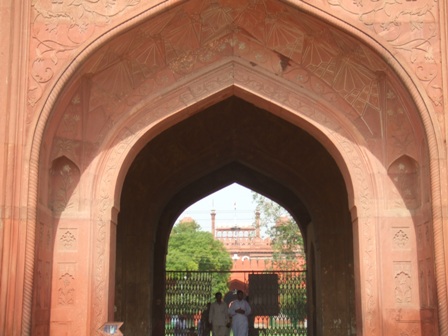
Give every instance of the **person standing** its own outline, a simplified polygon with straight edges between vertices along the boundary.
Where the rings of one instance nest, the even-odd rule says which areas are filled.
[[[248,302],[244,299],[244,295],[242,291],[238,289],[237,295],[237,299],[233,301],[230,305],[229,310],[229,314],[232,319],[232,326],[233,336],[248,336],[248,317],[251,313],[251,308]]]
[[[211,329],[209,319],[211,303],[209,302],[208,301],[206,308],[202,313],[200,323],[201,328],[200,329],[200,336],[210,336]]]
[[[213,336],[226,336],[227,325],[229,321],[228,308],[227,304],[222,301],[222,293],[218,291],[215,295],[216,301],[211,304],[209,314],[209,322],[211,323],[213,334]]]

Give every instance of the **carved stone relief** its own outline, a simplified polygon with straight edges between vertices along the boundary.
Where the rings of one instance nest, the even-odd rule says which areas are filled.
[[[57,136],[62,139],[81,140],[82,138],[82,129],[83,107],[84,102],[82,98],[82,94],[79,92],[75,92],[72,96],[70,102],[66,108],[59,126]],[[55,155],[68,155],[61,151]]]
[[[79,197],[78,192],[78,183],[80,179],[80,172],[78,167],[71,161],[65,157],[61,157],[53,162],[51,173],[50,197],[49,204],[51,209],[56,213],[61,213],[66,210],[69,211],[77,210],[78,206],[77,201]]]
[[[263,6],[255,5],[232,8],[226,7],[226,15],[233,15],[232,19],[218,20],[226,24],[212,34],[209,29],[206,22],[198,22],[191,17],[188,6],[180,7],[173,13],[168,12],[157,18],[157,24],[149,22],[136,29],[128,36],[123,36],[105,47],[86,65],[85,71],[92,74],[92,87],[89,108],[89,118],[95,118],[95,114],[104,115],[103,120],[116,120],[115,115],[123,113],[138,100],[150,96],[156,87],[160,90],[187,76],[191,72],[196,71],[207,66],[211,60],[216,61],[230,56],[234,56],[270,73],[278,75],[334,104],[342,106],[347,105],[351,107],[340,109],[353,114],[350,119],[358,118],[357,123],[362,131],[377,137],[382,135],[380,123],[381,101],[385,99],[380,97],[379,80],[385,77],[377,75],[386,69],[386,65],[367,48],[333,29],[331,30],[305,15],[301,20],[297,20],[297,13],[290,8],[270,14]],[[182,18],[188,28],[180,34],[175,25],[170,25],[173,20],[173,16]],[[246,27],[246,22],[254,20],[254,10],[262,25],[258,27]],[[216,15],[225,9],[215,3],[209,12],[216,11]],[[185,40],[195,41],[187,46],[183,45]],[[212,59],[199,56],[204,54],[213,55]]]
[[[106,317],[105,307],[107,280],[104,269],[107,258],[105,237],[112,203],[110,187],[114,182],[122,160],[135,142],[152,123],[234,85],[290,110],[320,128],[335,142],[351,166],[351,176],[359,188],[356,195],[359,217],[371,212],[373,196],[367,182],[363,153],[353,147],[353,137],[366,142],[367,149],[377,156],[386,167],[388,162],[393,161],[388,172],[396,181],[396,191],[391,197],[398,202],[404,196],[404,205],[413,208],[419,205],[417,165],[411,165],[409,160],[395,161],[397,157],[413,157],[419,160],[421,141],[413,131],[400,95],[392,89],[386,64],[368,48],[342,33],[275,1],[252,2],[248,4],[195,1],[188,2],[162,14],[112,41],[88,60],[81,72],[91,79],[87,100],[81,93],[81,88],[73,94],[57,129],[57,137],[52,149],[52,157],[57,158],[52,166],[50,206],[57,212],[76,210],[79,191],[75,188],[81,175],[80,167],[85,167],[98,153],[93,150],[87,155],[81,141],[95,144],[97,152],[108,141],[113,144],[101,178],[96,212],[93,304],[95,329]],[[373,336],[377,317],[376,286],[377,262],[375,256],[376,243],[375,222],[371,219],[363,218],[360,236],[366,294],[367,328]],[[31,104],[36,103],[43,86],[51,80],[62,59],[94,34],[96,23],[87,23],[84,37],[74,41],[73,47],[45,46],[37,37],[33,40],[42,56],[33,63],[34,88],[30,90]],[[400,266],[394,273],[396,302],[408,302],[411,292],[410,269]],[[73,300],[71,288],[75,274],[67,272],[59,275],[61,303],[68,304]],[[70,229],[62,232],[58,247],[70,249],[76,244],[76,233]],[[406,247],[406,231],[394,232],[394,247],[398,249]],[[35,24],[52,21],[37,1]],[[48,30],[53,34],[80,28],[56,25]],[[379,142],[386,139],[391,149],[384,157]],[[219,73],[216,64],[231,64]],[[54,22],[65,21],[65,16],[57,14]],[[84,5],[73,3],[72,9],[84,9]],[[114,7],[117,13],[122,13],[126,7]]]
[[[53,81],[69,60],[76,55],[78,49],[91,38],[99,35],[114,23],[119,22],[120,16],[139,4],[141,0],[122,0],[76,1],[54,0],[37,0],[32,3],[32,21],[30,53],[31,58],[28,103],[33,107],[42,97],[46,85]]]
[[[386,135],[392,146],[388,147],[388,156],[395,158],[399,155],[407,154],[418,158],[420,153],[407,116],[407,110],[403,105],[399,95],[392,90],[384,73],[386,66],[367,49],[339,33],[329,31],[310,19],[303,21],[310,27],[315,24],[321,33],[311,39],[310,33],[300,25],[292,28],[274,20],[276,29],[265,28],[272,33],[271,37],[261,36],[258,40],[248,36],[244,31],[235,28],[235,24],[249,20],[249,14],[242,10],[241,17],[237,17],[232,25],[224,32],[228,35],[214,35],[207,31],[207,43],[200,45],[202,39],[192,36],[197,42],[189,47],[189,59],[191,71],[208,66],[207,61],[198,56],[208,49],[209,56],[213,51],[214,61],[227,56],[231,52],[240,59],[263,71],[272,72],[296,85],[299,91],[306,90],[311,95],[316,95],[344,112],[347,118],[353,122],[364,136],[378,139]],[[184,55],[186,45],[169,29],[173,15],[180,15],[184,21],[187,16],[181,7],[173,14],[166,14],[157,19],[157,25],[151,22],[138,28],[132,36],[125,35],[101,50],[86,66],[86,71],[92,75],[92,86],[88,108],[88,130],[85,134],[99,136],[95,139],[88,139],[99,146],[104,137],[120,118],[124,117],[131,106],[153,97],[157,100],[156,92],[166,89],[178,80],[188,80],[188,74],[176,72],[176,62],[185,62],[184,56],[179,60],[172,55]],[[288,45],[296,43],[288,33],[292,30],[307,37],[294,51],[286,63],[276,50],[282,41]],[[275,99],[284,103],[287,99],[283,92],[277,90]],[[187,21],[201,31],[207,28],[194,21]],[[161,109],[158,105],[151,113],[154,120]],[[379,147],[374,146],[370,149],[380,156]],[[267,16],[266,12],[258,8],[257,15]],[[197,86],[187,95],[194,94],[195,89],[203,90]],[[174,52],[167,55],[167,47]],[[199,45],[199,49],[193,50],[194,45]],[[288,20],[289,25],[298,23]],[[219,11],[220,7],[216,5],[214,10]],[[266,49],[266,45],[271,46],[272,50]],[[386,124],[382,124],[381,120],[387,120]],[[363,63],[354,63],[358,59]],[[334,41],[340,41],[338,46]],[[163,36],[169,36],[168,40]]]
[[[433,335],[437,334],[431,322],[435,320],[434,312],[430,310],[423,309],[418,312],[413,312],[412,310],[404,308],[397,309],[388,310],[387,314],[390,318],[391,322],[393,322],[395,330],[397,335],[413,335],[418,336]]]
[[[439,40],[440,36],[438,20],[439,2],[435,0],[411,1],[396,1],[328,0],[329,7],[332,11],[336,10],[341,14],[358,20],[375,34],[379,38],[385,41],[400,54],[407,62],[424,86],[436,110],[441,113],[443,108],[442,79],[441,72],[440,45]]]
[[[412,157],[419,157],[420,153],[418,144],[416,137],[417,135],[416,130],[412,129],[408,111],[402,101],[402,98],[395,93],[393,89],[388,86],[385,95],[385,113],[386,127],[385,134],[388,146],[388,160],[391,161],[395,160],[396,158],[405,154]]]
[[[134,55],[138,62],[130,65],[131,71],[141,77],[147,77],[157,68],[165,66],[168,62],[174,72],[184,73],[193,70],[194,59],[198,59],[202,62],[211,62],[215,60],[216,52],[222,52],[222,43],[216,43],[217,38],[239,29],[250,33],[249,38],[262,41],[263,45],[282,55],[278,61],[278,69],[283,69],[290,64],[290,60],[306,65],[310,55],[331,56],[318,67],[322,77],[332,73],[331,50],[327,48],[315,48],[314,52],[304,53],[304,46],[317,38],[330,36],[317,28],[316,22],[312,23],[313,29],[306,19],[298,29],[292,20],[290,13],[293,9],[274,2],[266,2],[232,5],[216,2],[198,1],[183,7],[183,10],[171,11],[167,16],[151,20],[146,34],[152,42],[146,47],[136,46]],[[31,54],[29,104],[34,105],[41,98],[45,85],[51,81],[62,67],[84,43],[97,36],[109,27],[118,22],[119,17],[132,12],[138,7],[141,12],[148,9],[141,6],[140,0],[126,1],[69,2],[61,1],[40,0],[32,3],[33,15]],[[386,41],[407,59],[426,88],[434,104],[438,109],[442,109],[442,102],[439,45],[437,41],[439,34],[437,22],[438,3],[434,0],[414,2],[339,1],[328,0],[328,4],[322,8],[333,12],[338,11],[344,16],[358,20]],[[178,27],[185,27],[165,33],[163,28],[174,22],[178,23]],[[200,44],[208,44],[208,48],[196,54],[191,52]],[[256,65],[263,63],[263,52],[255,52]],[[259,25],[264,20],[271,29],[265,30]],[[129,82],[127,69],[122,69],[123,78]],[[229,43],[236,51],[244,44]],[[346,58],[345,64],[350,65],[350,58]],[[359,97],[365,96],[365,87]],[[330,67],[321,67],[327,63]],[[344,80],[346,86],[349,81]],[[202,34],[196,35],[199,30]]]
[[[78,230],[74,228],[60,228],[59,231],[59,239],[58,237],[59,243],[58,241],[60,251],[77,251],[78,245]]]
[[[75,304],[75,296],[76,292],[75,288],[76,268],[76,263],[59,263],[58,268],[58,296],[57,300],[58,304],[62,306],[73,305]]]
[[[412,289],[411,266],[411,262],[394,262],[394,273],[395,295],[395,302],[398,304],[408,304],[412,302]]]
[[[389,197],[390,202],[388,202],[390,208],[398,208],[405,207],[413,209],[417,208],[420,204],[420,183],[419,172],[417,162],[409,157],[407,156],[403,156],[394,161],[388,169],[388,174],[395,186],[395,190],[392,191]]]
[[[405,250],[409,249],[411,245],[410,242],[409,232],[409,228],[402,227],[400,228],[393,228],[393,236],[392,240],[393,244],[392,245],[393,249],[398,250]]]

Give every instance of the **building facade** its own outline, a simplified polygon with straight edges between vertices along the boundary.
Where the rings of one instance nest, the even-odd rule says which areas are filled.
[[[255,218],[255,225],[251,226],[243,226],[237,225],[216,227],[215,217],[217,213],[212,209],[211,218],[211,223],[212,233],[215,238],[223,243],[224,246],[229,253],[233,262],[231,275],[229,281],[229,290],[233,291],[238,290],[242,290],[248,294],[247,281],[247,271],[263,271],[272,268],[272,250],[271,243],[269,238],[261,238],[260,225],[260,214],[257,210]]]
[[[184,208],[210,193],[235,182],[268,196],[289,211],[304,233],[308,273],[307,286],[313,293],[309,300],[308,332],[312,335],[448,335],[447,268],[448,235],[446,231],[448,202],[447,181],[447,5],[445,1],[275,0],[244,1],[220,0],[163,1],[119,0],[78,1],[50,0],[21,1],[5,0],[0,4],[1,75],[0,106],[0,335],[95,335],[106,321],[122,321],[126,335],[163,335],[164,266],[167,243],[172,224]]]
[[[274,258],[274,251],[269,237],[262,237],[261,230],[260,213],[257,209],[255,212],[254,224],[249,226],[235,225],[228,225],[216,226],[216,211],[212,209],[211,216],[211,230],[213,235],[217,240],[221,241],[228,252],[233,262],[229,284],[229,290],[233,291],[238,290],[242,290],[246,293],[248,293],[247,283],[249,282],[247,277],[250,272],[259,272],[276,270],[280,269],[278,264]],[[301,251],[297,250],[295,255],[294,262],[288,263],[287,269],[291,271],[299,271],[305,269],[305,263]],[[277,226],[281,224],[283,220],[289,220],[285,216],[278,220]]]

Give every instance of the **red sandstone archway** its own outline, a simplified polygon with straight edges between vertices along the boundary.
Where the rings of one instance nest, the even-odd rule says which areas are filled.
[[[241,19],[243,11],[236,4],[232,16],[232,5],[206,8],[198,2],[178,6],[145,21],[126,34],[118,35],[86,60],[54,105],[53,112],[43,133],[42,148],[33,152],[35,158],[40,151],[39,171],[42,177],[39,187],[38,232],[36,258],[34,314],[35,331],[61,327],[76,331],[94,330],[112,315],[110,282],[114,269],[114,233],[121,185],[128,168],[140,150],[158,134],[203,109],[231,96],[237,96],[307,131],[322,143],[337,162],[346,183],[357,247],[355,256],[360,272],[357,282],[357,317],[365,335],[373,335],[386,326],[392,326],[398,330],[410,328],[405,319],[385,320],[382,315],[404,309],[394,300],[394,288],[386,285],[400,275],[425,282],[426,294],[424,300],[414,293],[406,311],[412,316],[412,323],[435,329],[436,314],[432,294],[432,240],[418,241],[417,230],[428,231],[441,224],[438,212],[428,211],[430,196],[437,205],[439,195],[434,183],[437,171],[427,160],[437,160],[438,154],[426,107],[414,96],[421,112],[397,79],[396,72],[405,79],[398,66],[393,70],[372,50],[355,39],[295,8],[272,1],[272,7],[255,10],[258,15],[275,14],[279,34],[270,39],[260,31],[248,31],[250,20]],[[194,41],[183,38],[188,31],[178,28],[177,24],[187,24],[191,31],[197,31],[197,21],[192,20],[195,7],[203,16],[201,37]],[[393,237],[406,237],[409,244],[390,265],[383,266],[382,262],[395,247]],[[51,274],[53,288],[41,289],[40,274]],[[431,196],[423,190],[430,185],[428,174],[433,178]],[[439,296],[438,307],[447,308],[444,299]],[[71,288],[79,293],[72,305]],[[410,247],[417,247],[424,252],[417,255]],[[423,323],[423,314],[434,314]],[[391,294],[390,299],[379,294],[384,291]],[[320,31],[322,35],[310,37],[314,31]],[[78,279],[88,279],[87,283],[77,283]],[[91,301],[91,309],[81,303]],[[443,292],[444,286],[439,282],[438,289]]]
[[[323,313],[307,317],[310,322],[316,317],[320,318],[319,330],[315,330],[314,334],[333,327],[331,315],[338,315],[343,330],[355,329],[354,283],[353,258],[352,233],[345,183],[332,157],[310,134],[260,108],[235,97],[230,97],[169,128],[149,142],[139,153],[129,169],[122,189],[117,234],[117,279],[115,303],[117,307],[116,319],[126,321],[125,332],[135,334],[152,328],[154,334],[163,334],[164,319],[163,315],[165,259],[167,244],[172,225],[182,209],[201,196],[236,181],[257,190],[282,203],[298,221],[306,240],[308,232],[313,230],[317,232],[313,241],[321,247],[317,254],[320,266],[317,286],[319,295],[316,305]],[[152,319],[148,319],[148,312],[152,312]],[[340,288],[333,287],[337,282]]]

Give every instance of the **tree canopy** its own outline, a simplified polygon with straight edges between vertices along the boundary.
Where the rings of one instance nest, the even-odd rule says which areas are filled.
[[[280,269],[291,269],[297,267],[298,260],[298,256],[301,257],[302,264],[304,261],[303,237],[297,224],[287,211],[278,204],[260,194],[253,192],[253,198],[260,213],[260,217],[261,225],[265,227],[267,233],[271,239],[271,245],[273,249],[273,259],[274,267]]]
[[[232,265],[232,261],[228,252],[220,241],[214,239],[212,233],[199,230],[200,226],[193,220],[189,221],[182,221],[177,223],[172,230],[168,244],[168,251],[166,263],[166,271],[219,271],[224,273],[215,273],[213,277],[213,292],[219,291],[227,292],[227,282]]]
[[[253,192],[253,199],[257,205],[260,216],[261,225],[265,227],[270,238],[273,251],[273,269],[290,270],[305,267],[304,244],[302,235],[297,224],[287,211],[278,204],[260,194]],[[296,328],[299,321],[303,321],[306,317],[307,313],[306,304],[307,300],[306,295],[306,291],[305,278],[302,279],[303,275],[292,274],[279,285],[288,290],[280,297],[281,303],[281,313],[289,317]]]

